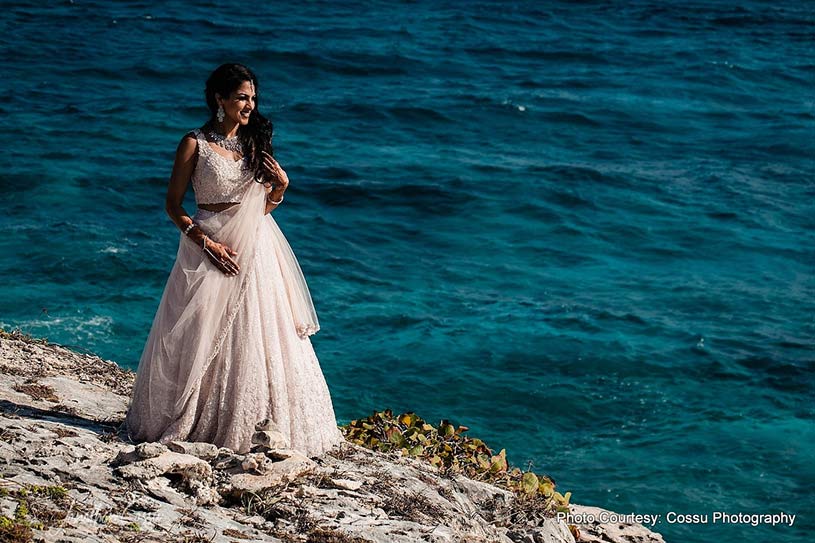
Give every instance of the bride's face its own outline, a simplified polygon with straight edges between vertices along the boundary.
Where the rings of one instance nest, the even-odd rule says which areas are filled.
[[[251,81],[243,81],[239,87],[233,91],[228,99],[221,101],[226,117],[232,120],[237,124],[244,125],[248,124],[250,112],[255,109],[257,97],[253,85]]]

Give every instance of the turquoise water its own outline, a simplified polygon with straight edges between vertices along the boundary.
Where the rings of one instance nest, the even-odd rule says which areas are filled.
[[[162,208],[177,141],[205,119],[204,80],[220,62],[243,61],[259,75],[259,108],[275,122],[275,155],[292,180],[285,204],[273,213],[304,267],[323,329],[313,338],[341,423],[381,409],[412,410],[432,422],[449,417],[498,450],[506,447],[510,463],[550,474],[576,501],[628,513],[796,513],[794,527],[657,524],[668,541],[802,541],[814,529],[815,269],[815,128],[813,10],[805,2],[782,7],[770,2],[668,4],[659,2],[566,3],[428,2],[306,5],[174,2],[123,6],[79,0],[49,6],[6,1],[0,20],[2,46],[0,192],[3,196],[0,325],[88,351],[135,369],[177,248],[178,232]],[[184,208],[195,211],[191,190]]]

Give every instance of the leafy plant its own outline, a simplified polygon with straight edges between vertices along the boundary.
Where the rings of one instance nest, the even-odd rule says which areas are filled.
[[[464,435],[469,428],[465,426],[456,426],[446,419],[442,419],[438,426],[433,426],[413,412],[405,412],[395,417],[390,409],[376,411],[367,418],[353,420],[342,428],[347,439],[359,445],[382,452],[399,452],[403,455],[422,459],[439,468],[440,473],[447,476],[457,473],[513,491],[525,501],[534,501],[537,508],[543,509],[552,515],[556,512],[567,512],[571,492],[561,493],[555,490],[555,481],[547,475],[539,475],[531,471],[524,471],[517,467],[510,467],[507,462],[505,448],[497,454],[480,439]]]

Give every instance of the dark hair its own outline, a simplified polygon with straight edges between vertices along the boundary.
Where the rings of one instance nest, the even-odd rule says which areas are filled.
[[[211,126],[216,126],[215,119],[218,108],[218,104],[215,98],[215,92],[223,98],[227,98],[245,81],[252,81],[257,97],[247,125],[238,127],[238,137],[243,147],[245,156],[249,156],[249,166],[255,173],[256,178],[263,178],[262,156],[260,152],[264,150],[273,156],[272,138],[273,134],[273,123],[259,112],[259,106],[261,94],[255,74],[247,67],[241,64],[233,63],[219,65],[206,80],[205,95],[207,105],[212,115],[208,121]]]

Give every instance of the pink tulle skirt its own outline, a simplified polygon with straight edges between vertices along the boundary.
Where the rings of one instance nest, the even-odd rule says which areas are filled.
[[[271,215],[263,215],[260,184],[249,189],[243,203],[220,213],[198,210],[193,220],[212,238],[238,251],[239,275],[228,277],[208,261],[199,247],[182,234],[177,259],[171,271],[139,363],[132,399],[124,424],[132,441],[203,441],[230,448],[241,453],[249,451],[256,423],[270,418],[294,447],[309,456],[319,455],[345,439],[338,427],[329,390],[309,336],[319,329],[315,319],[306,318],[311,300],[290,249]]]

